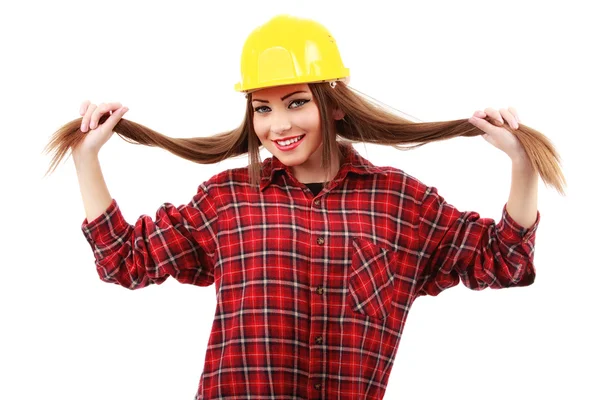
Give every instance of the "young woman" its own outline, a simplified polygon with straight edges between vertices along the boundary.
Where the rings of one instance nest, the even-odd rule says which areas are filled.
[[[87,216],[81,227],[95,255],[97,271],[102,280],[133,289],[162,283],[170,276],[183,283],[204,286],[215,284],[217,305],[196,399],[278,398],[383,399],[408,312],[416,297],[436,294],[461,282],[473,290],[531,285],[536,275],[533,261],[535,234],[540,218],[537,203],[538,173],[560,191],[563,180],[552,145],[538,132],[521,124],[514,109],[476,111],[470,119],[415,124],[376,106],[346,86],[350,71],[344,67],[333,36],[318,22],[283,15],[274,18],[250,33],[242,52],[242,79],[235,89],[247,95],[246,120],[234,130],[209,137],[177,140],[122,118],[128,109],[119,103],[81,104],[81,118],[61,127],[48,147],[57,150],[54,165],[71,148]],[[376,166],[353,150],[352,142],[420,146],[431,141],[480,135],[511,158],[513,171],[510,195],[498,223],[473,211],[458,211],[436,191],[398,168]],[[145,215],[129,225],[105,185],[97,155],[114,131],[136,143],[158,146],[192,161],[207,164],[248,153],[249,167],[226,170],[201,183],[195,196],[185,205],[162,204],[154,219]],[[273,155],[261,162],[257,153],[262,145]]]

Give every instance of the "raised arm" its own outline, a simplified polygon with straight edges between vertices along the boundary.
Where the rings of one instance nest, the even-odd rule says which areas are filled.
[[[138,289],[149,285],[163,283],[170,275],[182,283],[207,286],[214,282],[214,258],[217,245],[217,210],[205,184],[201,184],[197,193],[188,204],[177,207],[165,202],[158,210],[154,219],[146,215],[140,216],[134,224],[130,225],[124,218],[116,201],[112,200],[108,208],[93,221],[84,220],[81,228],[94,253],[96,266],[99,277],[104,281],[117,284],[130,289]]]
[[[539,210],[535,221],[528,229],[520,225],[509,215],[505,204],[503,208],[501,220],[498,224],[491,218],[481,218],[477,212],[468,211],[462,212],[446,202],[438,193],[436,187],[423,187],[424,192],[420,206],[421,212],[418,230],[422,252],[420,260],[419,295],[436,295],[446,289],[456,285],[461,281],[467,287],[474,290],[481,290],[488,287],[497,289],[515,286],[526,286],[532,284],[535,278],[535,270],[533,262],[535,238],[535,234],[540,218]]]
[[[101,103],[98,107],[86,100],[81,104],[79,113],[83,116],[81,130],[87,136],[76,148],[72,150],[72,154],[77,173],[78,181],[87,219],[92,221],[107,209],[112,200],[103,176],[99,162],[98,155],[102,147],[112,136],[114,127],[128,109],[117,102],[109,103]],[[99,124],[100,118],[106,114],[110,115],[103,123]]]
[[[102,173],[97,153],[113,134],[112,130],[126,110],[118,103],[106,103],[96,106],[86,101],[81,105],[80,114],[83,115],[81,132],[87,132],[87,136],[73,152],[73,156],[86,215],[81,228],[93,251],[98,274],[102,280],[133,289],[161,283],[171,276],[183,283],[207,286],[214,282],[214,268],[213,259],[217,244],[216,232],[217,216],[216,208],[205,184],[199,186],[196,194],[188,204],[177,207],[165,202],[158,210],[154,221],[150,216],[142,215],[132,226],[125,220],[117,203],[110,195]],[[107,113],[111,115],[99,125],[100,118]]]

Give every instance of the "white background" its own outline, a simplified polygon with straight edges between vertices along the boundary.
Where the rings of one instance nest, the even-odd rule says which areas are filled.
[[[539,182],[539,208],[542,218],[537,233],[535,260],[538,276],[531,287],[473,292],[461,285],[432,298],[420,298],[412,307],[386,391],[385,399],[436,399],[442,397],[469,399],[599,398],[598,293],[598,218],[597,214],[598,150],[598,23],[590,2],[485,1],[370,2],[294,1],[193,2],[189,1],[51,1],[4,2],[0,8],[0,81],[2,209],[0,304],[0,399],[193,399],[201,372],[215,305],[214,286],[201,288],[170,281],[135,292],[99,281],[92,252],[80,229],[85,214],[71,157],[45,179],[51,156],[41,153],[54,130],[78,116],[79,105],[85,98],[97,103],[117,100],[131,109],[125,117],[172,137],[207,136],[236,127],[243,118],[244,98],[232,89],[239,77],[239,56],[247,33],[280,12],[317,19],[335,36],[354,88],[425,122],[467,118],[477,109],[515,106],[523,122],[545,134],[560,152],[568,185],[566,198]],[[454,206],[498,220],[509,193],[511,173],[510,158],[480,137],[454,139],[407,152],[373,145],[356,145],[357,150],[376,165],[392,165],[435,187]],[[178,205],[189,202],[201,182],[224,169],[248,165],[245,157],[213,165],[194,164],[160,149],[131,145],[115,134],[99,155],[109,190],[132,225],[141,214],[153,215],[164,201]]]

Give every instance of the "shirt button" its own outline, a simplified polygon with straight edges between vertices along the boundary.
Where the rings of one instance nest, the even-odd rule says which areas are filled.
[[[322,336],[318,336],[316,339],[316,343],[318,344],[322,344],[323,340],[323,337]]]
[[[321,384],[316,384],[315,383],[314,388],[318,390],[321,389]]]
[[[318,286],[317,289],[317,293],[322,295],[324,291],[323,287],[322,286]]]
[[[319,204],[320,206],[320,199],[316,199],[314,202],[314,204],[318,206]]]
[[[318,239],[317,237],[317,243],[321,245],[324,243],[324,239],[323,237],[319,237]]]

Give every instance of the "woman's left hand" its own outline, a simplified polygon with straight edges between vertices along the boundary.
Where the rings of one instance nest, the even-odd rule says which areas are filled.
[[[525,152],[521,143],[514,134],[504,127],[504,122],[508,123],[511,128],[518,129],[519,119],[515,109],[511,107],[504,109],[497,110],[492,108],[486,108],[485,111],[476,111],[468,121],[481,130],[485,132],[482,136],[485,140],[504,152],[513,160],[520,158],[525,156]]]

